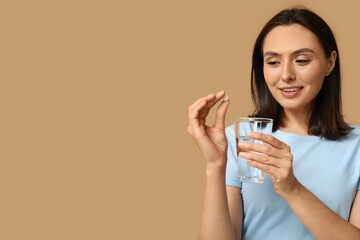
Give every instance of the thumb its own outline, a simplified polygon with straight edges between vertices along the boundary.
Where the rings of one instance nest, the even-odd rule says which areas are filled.
[[[225,118],[228,107],[230,103],[230,101],[229,99],[227,100],[222,101],[217,110],[216,115],[215,122],[213,127],[218,129],[223,130],[225,129]]]

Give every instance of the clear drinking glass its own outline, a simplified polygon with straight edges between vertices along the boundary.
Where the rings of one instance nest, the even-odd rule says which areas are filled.
[[[247,164],[245,160],[238,155],[241,150],[238,146],[239,141],[245,142],[249,142],[262,143],[262,141],[252,139],[248,137],[248,132],[259,132],[267,134],[271,134],[273,125],[273,119],[267,118],[251,118],[241,117],[235,119],[234,123],[235,127],[235,133],[237,148],[237,165],[238,169],[239,181],[243,182],[252,183],[263,183],[265,174],[264,172]]]

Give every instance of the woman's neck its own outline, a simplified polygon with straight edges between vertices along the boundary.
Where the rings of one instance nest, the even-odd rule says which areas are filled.
[[[281,127],[279,127],[279,130],[286,132],[307,136],[312,135],[308,133],[308,123],[311,115],[310,114],[311,111],[302,111],[304,112],[296,111],[284,110],[283,121],[284,125]]]

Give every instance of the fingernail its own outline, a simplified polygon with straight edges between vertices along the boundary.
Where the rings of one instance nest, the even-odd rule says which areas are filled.
[[[229,100],[229,98],[227,94],[223,97],[223,101],[225,101]]]
[[[224,93],[224,90],[222,90],[220,91],[215,95],[220,95]]]

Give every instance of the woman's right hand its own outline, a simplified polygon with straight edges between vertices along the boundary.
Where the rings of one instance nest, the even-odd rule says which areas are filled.
[[[211,94],[205,97],[200,98],[196,102],[189,106],[189,122],[188,131],[195,141],[206,160],[207,167],[226,167],[227,153],[227,141],[225,133],[225,117],[230,101],[226,100],[222,101],[217,110],[216,115],[215,122],[212,127],[206,125],[206,118],[214,105],[225,96],[225,91],[221,91],[216,94]]]

